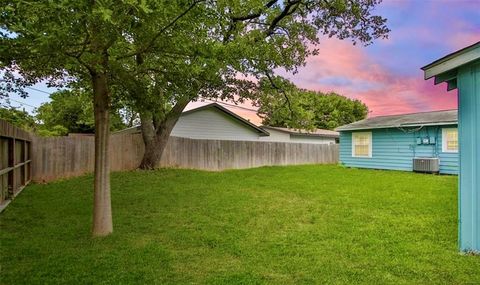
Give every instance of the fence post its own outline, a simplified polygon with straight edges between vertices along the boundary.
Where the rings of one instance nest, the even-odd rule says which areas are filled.
[[[22,172],[22,185],[24,185],[24,187],[27,183],[27,163],[27,156],[26,158],[27,152],[26,150],[27,146],[27,142],[24,140],[22,144],[23,152],[23,158],[22,158],[24,163],[25,163],[22,167],[23,171]]]
[[[9,199],[14,196],[15,182],[15,153],[16,155],[15,148],[15,138],[10,138],[8,142],[8,167],[13,169],[8,173],[8,196],[5,198]]]

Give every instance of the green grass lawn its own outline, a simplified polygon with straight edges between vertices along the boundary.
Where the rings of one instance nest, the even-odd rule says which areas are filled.
[[[112,179],[114,232],[109,238],[90,238],[92,214],[92,175],[44,185],[31,185],[1,214],[0,251],[0,284],[130,284],[134,283],[161,284],[465,284],[480,284],[480,256],[464,256],[457,253],[457,177],[426,175],[402,172],[348,169],[337,166],[297,166],[293,167],[271,167],[213,173],[187,170],[167,170],[114,173]]]

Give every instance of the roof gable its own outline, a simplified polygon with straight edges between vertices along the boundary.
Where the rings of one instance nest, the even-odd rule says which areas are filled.
[[[182,115],[183,116],[204,110],[213,108],[221,112],[222,112],[231,117],[235,120],[248,127],[252,129],[256,132],[263,136],[268,136],[269,134],[267,131],[259,127],[242,117],[238,115],[226,108],[217,103],[211,103],[206,105],[186,111],[183,112]]]
[[[242,117],[222,106],[217,103],[211,103],[206,105],[192,109],[182,112],[181,116],[185,116],[194,113],[204,110],[209,109],[214,109],[225,114],[248,128],[260,134],[260,136],[269,136],[269,132],[259,127]],[[141,127],[138,125],[115,132],[116,133],[134,133],[141,132]]]

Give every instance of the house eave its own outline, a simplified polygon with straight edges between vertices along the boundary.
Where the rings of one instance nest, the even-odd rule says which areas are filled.
[[[369,127],[354,128],[349,128],[339,129],[341,128],[335,129],[340,132],[353,131],[367,130],[378,129],[396,128],[417,127],[437,126],[448,125],[458,125],[458,121],[447,121],[443,122],[425,123],[406,124],[396,125],[375,126]]]
[[[136,125],[131,127],[130,127],[120,130],[112,132],[112,134],[116,134],[131,133],[141,133],[140,125]]]
[[[265,129],[269,129],[284,133],[295,136],[301,136],[318,137],[335,138],[339,138],[339,134],[320,134],[314,133],[298,132],[294,132],[273,127],[267,126],[261,126],[261,128]]]
[[[450,54],[427,65],[421,68],[424,72],[424,78],[425,80],[429,79],[433,77],[440,77],[439,79],[435,78],[435,84],[438,84],[442,82],[448,82],[452,80],[451,74],[447,74],[447,78],[440,78],[447,73],[454,73],[456,79],[456,69],[462,66],[473,62],[480,59],[480,42],[478,42],[465,48]],[[454,89],[453,87],[456,83],[448,87]]]
[[[299,133],[293,134],[295,133],[290,133],[291,136],[299,136],[312,137],[316,137],[333,138],[339,138],[339,135],[335,135],[321,134],[313,134],[303,133]]]

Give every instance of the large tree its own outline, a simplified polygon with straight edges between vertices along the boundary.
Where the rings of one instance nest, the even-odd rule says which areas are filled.
[[[262,123],[269,126],[295,128],[298,129],[311,129],[315,128],[328,129],[334,129],[339,126],[351,123],[365,118],[368,114],[368,107],[361,100],[347,98],[333,92],[325,93],[297,88],[294,84],[288,81],[277,77],[275,80],[275,88],[268,82],[262,81],[257,95],[253,103],[259,107],[258,114],[262,119]]]
[[[112,92],[122,93],[128,103],[141,112],[145,138],[148,132],[152,142],[147,148],[146,155],[151,155],[152,145],[163,146],[181,112],[190,101],[197,99],[199,95],[210,97],[231,98],[252,92],[240,92],[248,89],[244,81],[238,79],[240,74],[261,77],[280,67],[292,72],[305,62],[305,58],[317,51],[308,47],[319,43],[318,32],[343,39],[348,38],[368,44],[372,39],[385,36],[388,31],[384,19],[370,13],[379,0],[262,0],[236,1],[232,0],[122,1],[105,0],[73,1],[26,1],[2,0],[0,7],[0,63],[5,80],[0,85],[4,95],[11,91],[23,92],[22,87],[47,79],[51,85],[65,85],[72,81],[91,82],[95,117],[95,162],[93,235],[106,235],[113,231],[110,200],[109,160],[108,156],[110,116]],[[154,158],[141,164],[146,168],[153,167],[159,156],[157,151]]]
[[[122,63],[116,58],[129,53],[129,39],[123,34],[131,28],[132,18],[139,18],[146,8],[145,2],[125,1],[1,1],[0,10],[0,64],[2,69],[3,79],[0,86],[3,96],[7,96],[11,91],[26,95],[23,87],[48,79],[49,85],[63,86],[75,81],[89,82],[93,97],[95,124],[95,152],[94,207],[92,232],[94,236],[108,235],[113,229],[110,196],[110,167],[108,154],[110,131],[111,80],[115,69]]]
[[[132,99],[132,103],[140,113],[142,132],[146,150],[140,167],[146,169],[154,168],[158,164],[172,129],[187,104],[201,97],[237,101],[248,99],[256,100],[255,84],[242,78],[267,79],[271,81],[274,71],[279,68],[292,72],[305,63],[307,57],[318,52],[314,47],[319,41],[319,34],[337,37],[341,39],[350,38],[355,42],[370,43],[373,38],[384,37],[388,31],[385,25],[385,19],[371,14],[371,10],[380,1],[346,1],[342,0],[320,1],[272,1],[193,1],[173,20],[171,25],[160,34],[157,29],[147,33],[135,31],[131,34],[131,42],[135,47],[131,54],[135,57],[125,62],[128,70],[119,74],[118,80],[126,97]],[[135,23],[136,30],[144,30],[145,24]],[[152,48],[161,52],[151,52]]]

